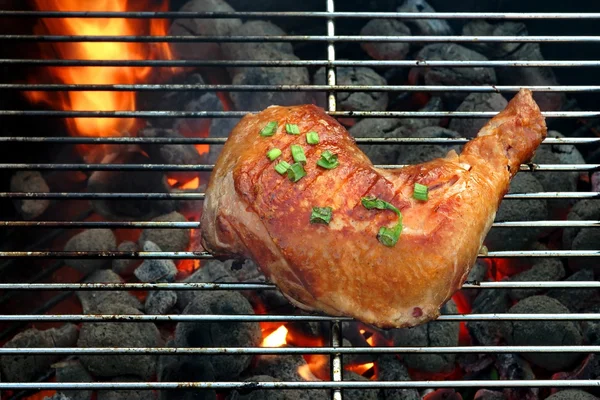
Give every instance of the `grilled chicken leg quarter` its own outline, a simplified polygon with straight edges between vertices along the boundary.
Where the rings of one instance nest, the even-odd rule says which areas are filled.
[[[201,222],[203,247],[217,257],[252,258],[268,278],[297,306],[306,310],[318,310],[334,316],[348,316],[382,328],[394,328],[414,326],[436,318],[440,308],[461,286],[470,271],[512,177],[519,171],[520,164],[530,160],[547,131],[544,119],[529,90],[521,90],[503,111],[487,123],[476,138],[465,145],[461,156],[452,151],[444,158],[398,169],[377,169],[355,144],[354,140],[342,126],[318,107],[310,105],[288,107],[272,106],[262,112],[245,116],[231,133],[217,162],[207,189]],[[401,218],[393,210],[367,209],[361,198],[378,199],[395,206],[401,213],[402,231],[396,243],[384,245],[379,234],[381,227],[394,228]],[[301,145],[306,158],[305,176],[295,182],[274,168],[281,160],[293,165],[291,145]],[[331,207],[330,223],[310,223],[314,207]],[[326,150],[338,157],[338,166],[332,170],[316,165]],[[413,197],[415,182],[428,187],[428,201],[418,200]],[[277,160],[270,161],[266,153],[275,148],[283,152]],[[307,144],[307,132],[317,132],[319,144]],[[286,130],[294,130],[296,124],[300,134],[290,134]]]

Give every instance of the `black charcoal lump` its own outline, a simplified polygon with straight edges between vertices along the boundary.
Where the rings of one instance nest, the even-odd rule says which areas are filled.
[[[146,241],[150,241],[156,244],[162,251],[171,252],[178,252],[187,250],[190,242],[190,229],[186,228],[167,229],[153,228],[147,228],[142,231],[138,243],[142,247]],[[152,222],[173,222],[178,223],[187,222],[187,219],[181,214],[175,211],[174,212],[153,218]]]
[[[140,264],[140,259],[114,259],[112,262],[112,271],[119,275],[123,276],[127,276],[132,274],[136,267],[136,266]],[[117,251],[122,252],[136,252],[140,250],[139,246],[135,242],[129,241],[123,241],[117,246]]]
[[[99,251],[102,252],[115,251],[117,247],[115,234],[109,229],[89,229],[81,232],[72,237],[65,245],[64,251],[69,252]],[[98,269],[103,268],[109,265],[111,261],[108,257],[96,257],[93,259],[69,259],[65,260],[66,264],[78,270],[84,274],[86,274]]]
[[[151,291],[148,295],[145,302],[145,312],[150,315],[157,315],[168,314],[170,310],[174,307],[177,301],[177,295],[175,291],[163,290],[158,290],[154,291]]]
[[[60,355],[56,354],[35,355],[23,354],[21,355],[8,355],[0,357],[0,364],[2,371],[3,379],[12,382],[30,382],[34,381],[49,370],[50,366],[60,358]],[[48,348],[73,347],[77,341],[78,334],[77,327],[72,324],[66,324],[59,328],[53,328],[41,331],[34,328],[28,329],[16,335],[3,346],[5,348]]]
[[[405,20],[406,24],[410,26],[411,30],[417,35],[422,36],[442,36],[453,35],[453,30],[445,19],[436,18],[438,19],[421,19]],[[404,0],[403,4],[397,8],[396,12],[411,13],[434,13],[435,9],[425,0]]]
[[[569,389],[560,391],[546,398],[546,400],[596,400],[599,398],[585,391],[574,389]]]
[[[396,163],[403,165],[404,164],[412,165],[430,161],[437,158],[444,157],[452,150],[459,152],[461,148],[461,145],[451,144],[412,144],[399,147],[399,155]],[[414,131],[408,131],[408,137],[415,138],[431,138],[454,139],[462,137],[459,133],[451,130],[439,127],[427,127]]]
[[[81,303],[84,314],[93,314],[100,313],[104,305],[116,304],[120,304],[129,306],[139,310],[143,308],[139,300],[128,292],[124,290],[103,290],[99,291],[79,291],[76,293]],[[123,284],[124,282],[122,278],[114,272],[110,270],[98,270],[91,275],[86,279],[85,283],[100,283]]]
[[[210,260],[200,268],[193,272],[191,275],[184,279],[184,283],[220,283],[235,282],[235,280],[228,271],[228,267],[232,264],[229,262],[224,263],[217,260]],[[203,295],[202,291],[183,290],[177,292],[178,299],[176,304],[181,311],[198,295]]]
[[[563,232],[563,245],[566,250],[597,250],[600,239],[600,229],[594,228],[589,229],[573,227],[574,228],[566,228]],[[600,206],[597,200],[593,199],[585,199],[576,203],[568,214],[567,219],[574,221],[596,220],[600,219]],[[568,264],[570,268],[575,269],[592,268],[598,262],[592,257],[573,257],[568,260]],[[599,274],[596,268],[594,273]]]
[[[375,42],[363,41],[360,45],[368,55],[374,59],[379,60],[404,60],[410,50],[410,43],[398,41],[396,42]],[[360,30],[360,35],[365,36],[408,36],[412,33],[404,23],[397,20],[389,19],[372,19]]]
[[[557,281],[563,279],[565,276],[565,270],[561,260],[559,259],[538,259],[529,270],[516,274],[510,278],[511,281],[522,282],[551,281]],[[521,300],[527,297],[541,293],[542,289],[516,289],[516,288],[509,291],[511,299],[516,300]]]
[[[94,382],[93,378],[81,363],[79,360],[69,360],[57,363],[52,366],[55,370],[56,382]],[[90,400],[93,392],[92,390],[87,390],[84,389],[80,390],[65,390],[60,392],[72,400]]]
[[[411,380],[407,370],[403,363],[399,360],[397,356],[388,354],[384,354],[379,357],[377,362],[378,368],[378,381],[409,381]],[[394,389],[386,388],[381,390],[381,400],[420,400],[421,398],[417,390],[415,389]]]
[[[569,321],[503,321],[503,333],[509,345],[522,346],[540,345],[551,346],[566,346],[581,345],[583,337],[579,327],[575,322]],[[568,314],[569,310],[558,301],[547,296],[532,296],[521,301],[509,309],[508,313],[519,314]],[[573,353],[524,353],[523,357],[534,364],[549,371],[562,371],[571,367],[581,358],[581,354]]]
[[[501,95],[497,93],[473,93],[468,95],[456,110],[460,112],[488,112],[492,111],[497,112],[502,111],[508,104],[507,100]],[[449,125],[449,129],[459,132],[462,136],[470,138],[476,137],[478,133],[488,121],[488,119],[482,118],[453,118]]]
[[[134,272],[134,275],[142,282],[173,282],[178,271],[176,266],[172,260],[168,259],[159,259],[147,258],[142,263]],[[160,252],[162,249],[153,242],[148,240],[143,244],[143,250],[147,252]]]

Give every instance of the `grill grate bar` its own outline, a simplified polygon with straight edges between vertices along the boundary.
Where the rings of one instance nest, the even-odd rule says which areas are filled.
[[[332,12],[310,11],[247,11],[225,12],[205,12],[165,11],[154,12],[144,11],[112,12],[97,11],[89,12],[67,11],[38,11],[0,10],[0,18],[14,17],[35,18],[132,18],[137,19],[194,18],[198,19],[217,18],[257,18],[302,17],[335,19],[340,18],[430,19],[600,19],[600,13],[575,13],[559,12],[537,13],[533,12],[525,13],[465,12],[424,12],[420,13],[400,12]]]
[[[232,283],[211,283],[207,282],[189,283],[181,282],[179,283],[4,283],[0,284],[0,290],[57,291],[67,290],[82,291],[144,290],[175,290],[179,291],[192,290],[274,290],[278,288],[273,284],[256,282]],[[501,281],[495,282],[464,283],[461,289],[509,289],[522,288],[531,289],[542,288],[546,289],[553,288],[564,288],[579,289],[600,288],[600,282],[596,281],[541,281],[537,282]]]
[[[21,314],[17,315],[0,315],[0,322],[35,322],[39,323],[58,322],[71,322],[75,323],[92,322],[127,322],[131,323],[144,322],[301,322],[316,322],[320,321],[329,322],[354,321],[348,317],[333,317],[317,315],[279,315],[267,314],[257,315],[253,314],[249,315],[237,314],[233,315],[213,314],[175,314],[157,315],[135,314],[131,315],[121,314],[86,314],[28,315]],[[432,322],[494,321],[600,321],[600,313],[581,313],[559,314],[555,313],[533,314],[529,313],[523,314],[495,313],[491,314],[470,314],[442,315]]]
[[[259,35],[237,36],[174,36],[142,35],[138,36],[90,35],[0,35],[0,41],[11,42],[29,42],[42,43],[46,42],[65,43],[81,42],[94,43],[223,43],[280,42],[321,42],[325,43],[334,42],[373,42],[388,43],[395,42],[418,43],[561,43],[600,43],[600,36],[557,36],[553,35],[537,36],[391,36],[339,35],[335,36],[321,35]]]
[[[82,164],[52,163],[42,164],[14,163],[0,163],[0,170],[40,170],[83,171],[188,171],[212,171],[215,165],[209,164],[105,164]],[[563,171],[567,172],[580,171],[593,171],[600,170],[600,164],[522,164],[519,171]],[[388,164],[386,165],[374,165],[378,168],[389,169],[395,169],[409,166],[402,164]]]
[[[244,92],[271,92],[275,91],[294,92],[298,91],[305,92],[320,92],[324,91],[345,92],[361,92],[365,91],[376,92],[393,92],[397,91],[406,92],[470,92],[493,93],[515,93],[524,88],[537,92],[580,93],[584,92],[593,93],[600,92],[600,86],[596,85],[546,86],[505,86],[483,85],[472,86],[464,85],[459,86],[411,85],[229,85],[205,84],[201,85],[189,84],[116,84],[112,85],[90,84],[0,84],[0,90],[47,91],[173,91],[211,91]]]
[[[13,355],[34,355],[55,354],[74,355],[153,354],[157,355],[186,354],[220,355],[225,354],[279,355],[300,354],[399,354],[463,354],[484,353],[488,354],[509,353],[577,353],[581,352],[596,353],[600,352],[600,346],[586,345],[580,345],[566,346],[558,345],[556,346],[472,346],[440,347],[343,347],[339,346],[323,347],[281,347],[277,348],[257,347],[188,348],[184,347],[173,348],[169,347],[155,348],[134,347],[122,348],[107,348],[99,347],[81,348],[77,347],[73,348],[66,347],[62,348],[0,348],[0,356]]]
[[[23,199],[71,199],[86,200],[95,199],[118,200],[130,199],[149,200],[203,200],[205,197],[205,193],[196,192],[174,193],[109,193],[105,192],[91,193],[69,192],[55,192],[51,193],[35,192],[0,192],[0,198]],[[510,193],[505,195],[504,199],[587,199],[600,199],[600,192],[530,192],[528,193]]]
[[[210,253],[201,251],[167,252],[168,251],[154,252],[139,251],[135,252],[111,251],[81,251],[77,252],[55,251],[0,251],[0,258],[36,258],[59,259],[91,259],[96,258],[119,259],[212,259],[214,258]],[[490,251],[484,254],[480,254],[479,257],[484,258],[504,258],[527,257],[537,258],[558,257],[600,257],[600,250],[512,250],[510,251]]]
[[[181,222],[163,221],[0,221],[0,226],[15,228],[47,228],[78,229],[82,228],[89,229],[146,229],[150,228],[159,229],[198,229],[201,227],[200,222],[192,221]],[[536,221],[502,221],[494,222],[492,226],[498,228],[522,228],[538,227],[575,228],[600,227],[600,220],[540,220]]]
[[[60,111],[38,110],[0,110],[0,116],[14,117],[21,116],[44,117],[77,118],[226,118],[243,117],[250,113],[255,113],[255,111],[166,111],[162,110],[150,111]],[[335,117],[380,118],[434,118],[441,117],[464,118],[493,118],[498,112],[469,112],[447,111],[331,111],[326,113]],[[600,111],[548,111],[541,114],[547,118],[600,118]]]
[[[228,138],[171,138],[163,137],[153,138],[131,137],[35,137],[13,136],[8,136],[4,137],[0,137],[0,143],[6,142],[27,143],[51,143],[74,144],[187,144],[224,144]],[[356,144],[384,145],[382,144],[411,144],[415,145],[428,144],[446,144],[451,145],[468,143],[471,139],[465,138],[381,138],[359,137],[355,138]],[[541,144],[549,145],[600,144],[600,137],[596,138],[592,137],[567,137],[565,138],[546,138]]]
[[[123,382],[65,383],[50,382],[28,383],[0,383],[0,390],[20,390],[24,389],[39,390],[106,390],[110,389],[119,390],[173,390],[196,389],[227,390],[236,389],[241,390],[278,389],[373,389],[387,388],[407,389],[414,388],[427,389],[432,387],[441,388],[479,388],[483,387],[496,388],[527,388],[536,387],[559,388],[590,387],[600,387],[600,380],[485,380],[435,381],[367,381],[321,381],[291,382],[287,381],[273,382],[140,382]]]

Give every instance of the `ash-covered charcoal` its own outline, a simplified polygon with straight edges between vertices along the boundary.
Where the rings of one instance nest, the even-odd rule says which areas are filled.
[[[411,328],[397,329],[390,331],[394,346],[457,346],[459,337],[459,323],[449,322],[440,323],[435,321]],[[451,371],[454,367],[456,354],[450,353],[446,354],[408,354],[404,355],[403,360],[407,367],[421,371],[434,373]],[[456,306],[453,300],[449,300],[441,309],[441,313],[445,315],[458,313]]]
[[[237,28],[242,25],[241,20],[236,18],[227,18],[223,19],[215,18],[193,18],[191,19],[177,19],[173,21],[168,34],[176,36],[229,36]],[[215,59],[220,59],[222,55],[220,43],[202,42],[181,43],[171,43],[170,47],[172,48],[178,59],[196,59],[200,60]],[[222,0],[191,0],[182,7],[179,11],[186,12],[234,12],[235,10],[226,2]]]
[[[412,165],[430,161],[436,158],[444,157],[452,150],[459,152],[462,146],[458,145],[430,144],[425,145],[407,145],[399,146],[399,156],[397,160],[397,164],[408,164]],[[462,136],[457,132],[439,127],[426,127],[413,132],[408,131],[408,137],[417,138],[459,138]]]
[[[10,192],[23,192],[48,193],[50,189],[42,175],[36,171],[18,171],[11,177],[10,186]],[[50,205],[50,200],[46,199],[17,199],[13,201],[16,209],[23,219],[28,220],[32,220],[42,215]]]
[[[193,165],[202,164],[202,158],[194,146],[190,144],[146,144],[141,146],[151,159],[154,162],[165,164],[185,164]],[[155,128],[151,127],[147,127],[139,131],[138,136],[145,138],[179,138],[184,137],[179,132],[172,129]],[[199,176],[199,173],[194,171],[170,171],[167,175],[171,178],[185,182]]]
[[[400,123],[399,125],[411,131],[416,131],[428,127],[435,127],[440,126],[442,122],[442,118],[438,117],[433,117],[431,118],[403,118],[399,119]],[[433,96],[427,103],[424,107],[418,110],[419,111],[423,112],[444,111],[444,106],[442,98],[437,96]]]
[[[72,324],[66,324],[58,328],[53,328],[41,331],[34,328],[28,329],[16,335],[3,346],[5,348],[50,348],[73,347],[77,341],[78,334],[77,327]],[[34,381],[49,370],[50,366],[61,357],[59,354],[55,355],[48,354],[42,355],[25,355],[9,355],[0,357],[0,365],[2,372],[3,379],[10,382],[29,382]]]
[[[200,268],[195,271],[182,282],[189,283],[201,283],[205,282],[210,283],[219,283],[236,282],[235,278],[232,277],[227,266],[227,264],[217,260],[211,260],[206,263]],[[177,291],[178,300],[177,301],[177,307],[181,310],[185,309],[192,301],[195,297],[200,296],[206,292],[189,290]]]
[[[398,358],[394,355],[386,354],[382,354],[377,361],[377,376],[379,381],[411,381],[410,377],[406,368]],[[392,389],[386,388],[381,390],[380,397],[381,400],[420,400],[421,398],[418,391],[415,389]]]
[[[406,137],[408,134],[405,128],[401,127],[398,119],[374,118],[367,118],[360,121],[350,128],[349,132],[353,137],[386,138],[397,138]],[[403,145],[386,144],[384,145],[380,144],[370,145],[360,144],[359,147],[369,158],[373,164],[394,164],[397,160]]]
[[[571,321],[503,321],[503,332],[508,344],[517,346],[544,345],[549,346],[558,345],[562,346],[581,345],[583,337],[577,324]],[[557,300],[546,296],[533,296],[522,300],[508,310],[508,313],[525,314],[566,314],[570,311]],[[560,371],[573,366],[581,358],[581,354],[573,353],[524,353],[523,357],[532,363],[549,371]]]
[[[76,294],[82,304],[83,313],[88,314],[98,314],[104,305],[117,304],[126,305],[141,311],[143,307],[139,300],[128,292],[124,290],[105,290],[101,291],[77,291]],[[113,283],[120,284],[124,283],[123,279],[113,271],[109,270],[100,270],[95,272],[86,279],[85,283]]]
[[[135,269],[134,274],[139,281],[143,282],[173,282],[178,271],[174,262],[169,259],[145,259],[139,267]],[[153,242],[148,240],[143,244],[143,251],[150,252],[159,252],[163,250]]]
[[[153,390],[98,390],[97,393],[97,400],[155,400],[157,397]],[[133,377],[119,377],[112,379],[112,382],[139,382],[139,378]]]
[[[159,171],[95,171],[88,180],[87,191],[93,193],[169,193],[170,189],[164,174]],[[130,200],[117,200],[95,199],[90,201],[94,211],[106,218],[112,220],[147,220],[159,215],[169,213],[175,209],[175,200],[154,200],[150,201]],[[149,164],[150,160],[139,152],[126,152],[124,153],[111,153],[104,157],[101,163],[106,164]]]
[[[361,43],[362,49],[372,58],[378,60],[404,60],[410,50],[410,44],[405,42],[370,42],[366,41]],[[360,31],[360,36],[407,36],[411,35],[410,29],[402,22],[398,20],[388,19],[372,19]]]
[[[467,277],[467,282],[472,283],[477,283],[485,281],[487,276],[489,266],[487,262],[481,259],[477,259]],[[462,294],[471,304],[479,294],[481,290],[479,289],[470,289],[466,290],[462,290]]]
[[[52,365],[56,372],[55,374],[57,382],[94,382],[93,378],[81,363],[79,360],[69,360]],[[90,400],[93,393],[93,390],[65,390],[60,392],[72,400]]]
[[[209,132],[209,137],[214,138],[224,138],[228,137],[230,133],[240,120],[239,118],[216,118],[212,120]],[[223,147],[223,145],[210,144],[209,149],[207,163],[212,164],[216,163],[217,160]]]
[[[471,111],[482,112],[493,111],[500,112],[507,106],[508,102],[501,94],[495,93],[473,93],[468,95],[456,110],[460,112],[473,112]],[[478,133],[489,120],[481,118],[455,118],[450,121],[448,128],[455,131],[466,137],[471,138],[476,137]]]
[[[151,291],[148,295],[145,302],[145,310],[146,314],[153,315],[159,315],[168,314],[173,308],[177,302],[177,295],[175,291],[163,290],[158,290],[154,291]]]
[[[453,31],[449,24],[444,19],[417,19],[415,20],[405,20],[406,24],[408,24],[415,35],[424,36],[443,36],[452,35]],[[401,6],[397,8],[397,12],[420,13],[434,13],[435,9],[424,0],[405,0]]]
[[[509,300],[507,291],[498,289],[481,290],[479,294],[475,299],[472,305],[472,314],[492,314],[496,313],[500,314],[506,312],[509,307]],[[497,345],[501,336],[501,326],[500,322],[494,321],[468,321],[466,324],[468,330],[475,343],[483,345]]]
[[[470,67],[433,67],[427,68],[415,67],[410,72],[415,76],[419,76],[423,75],[424,83],[428,85],[440,85],[444,86],[451,85],[493,85],[497,83],[496,73],[493,68]],[[427,45],[419,51],[415,57],[417,60],[430,61],[487,61],[488,59],[483,55],[458,44],[452,44],[439,43]],[[440,94],[449,106],[456,107],[466,98],[467,93],[461,92],[445,92]]]
[[[379,396],[379,389],[343,389],[342,392],[342,397],[346,399],[353,400],[378,400]],[[360,375],[353,372],[344,370],[343,373],[343,381],[368,381],[370,380]]]
[[[474,396],[474,400],[505,400],[506,398],[502,392],[495,391],[487,389],[481,389],[476,392]]]
[[[496,366],[500,379],[517,381],[524,380],[534,380],[537,379],[528,362],[523,359],[518,355],[513,353],[498,353],[496,356]],[[539,388],[533,387],[527,387],[525,388],[507,388],[503,390],[506,400],[539,400]]]
[[[521,228],[492,228],[485,239],[485,243],[488,248],[495,251],[502,250],[522,250],[532,243],[543,233],[544,229],[535,227]],[[546,220],[548,217],[548,209],[546,200],[538,199],[515,200],[511,199],[502,202],[496,215],[496,221],[527,221]],[[515,176],[510,184],[509,193],[527,193],[544,192],[544,188],[534,175],[525,173],[520,173]]]
[[[537,150],[532,162],[536,164],[585,164],[585,160],[579,151],[572,145],[560,145],[554,144],[540,146]],[[576,192],[580,173],[563,171],[553,172],[540,171],[535,173],[535,177],[540,181],[545,191],[552,192]],[[575,203],[572,199],[549,199],[548,204],[550,209],[551,215],[557,218],[564,217],[561,213]],[[557,138],[564,138],[562,134],[556,131],[548,131],[548,137]]]
[[[150,241],[156,244],[162,251],[173,252],[187,251],[190,241],[191,230],[186,228],[168,229],[147,228],[143,230],[138,241],[139,245],[143,246],[146,241]],[[152,219],[153,222],[188,222],[186,218],[181,214],[175,211],[168,214],[159,216]]]
[[[578,228],[566,228],[563,232],[563,248],[573,250],[596,250],[600,241],[600,229],[594,228]],[[576,221],[591,220],[600,220],[600,205],[595,199],[585,199],[576,203],[568,214],[567,219]],[[572,257],[568,259],[568,264],[571,269],[580,269],[593,267],[597,261],[592,257]],[[595,273],[598,274],[597,269],[595,269]]]
[[[254,347],[259,345],[261,340],[261,331],[258,322],[226,322],[181,322],[177,325],[175,333],[175,344],[179,347]],[[183,315],[194,314],[203,314],[246,315],[255,314],[247,299],[237,292],[219,291],[202,291],[197,293],[192,300],[183,311]],[[235,379],[249,366],[252,356],[244,355],[212,356],[199,356],[205,358],[213,365],[217,379]]]
[[[587,392],[581,390],[573,389],[566,389],[568,390],[563,390],[556,393],[546,398],[546,400],[597,400],[597,397]]]
[[[196,357],[189,356],[187,357],[181,357],[181,360],[171,362],[159,371],[158,377],[160,382],[210,382],[216,380],[214,368],[209,361]],[[216,400],[217,396],[215,390],[210,390],[189,389],[187,390],[161,390],[159,396],[159,400]]]
[[[225,58],[232,60],[260,60],[281,59],[282,54],[294,56],[293,46],[288,42],[227,42],[220,44]],[[286,32],[276,25],[268,21],[256,20],[249,20],[235,29],[231,34],[235,36],[286,36]],[[232,78],[242,72],[250,70],[255,67],[229,67],[228,70]]]
[[[112,262],[112,271],[122,276],[128,276],[132,274],[135,269],[141,262],[139,259],[113,259]],[[140,250],[139,246],[135,242],[129,241],[124,241],[117,246],[117,251],[124,252],[136,252]]]
[[[117,322],[101,322],[99,323],[84,323],[81,327],[77,346],[82,348],[95,347],[159,347],[161,343],[160,334],[155,324],[144,322],[129,323]],[[156,373],[156,355],[130,355],[126,354],[120,355],[108,354],[106,355],[82,355],[80,359],[83,365],[96,377],[112,377],[130,375],[142,378],[147,380]],[[133,307],[123,304],[110,304],[104,303],[101,308],[101,313],[107,315],[142,315],[143,313]]]
[[[591,177],[591,181],[592,189],[593,192],[600,192],[600,172],[594,172]]]
[[[600,345],[600,321],[590,321],[582,321],[582,330],[584,338],[584,343],[591,345]],[[593,313],[600,313],[600,306],[596,305],[596,306],[583,310],[586,312]]]
[[[482,19],[477,19],[469,22],[462,27],[462,34],[465,36],[526,36],[528,33],[525,24],[518,22],[503,22],[494,24]],[[504,59],[517,50],[523,44],[507,41],[495,42],[474,41],[465,45],[492,59]]]
[[[510,277],[510,281],[524,282],[549,281],[557,281],[563,279],[565,276],[565,270],[561,260],[559,259],[549,259],[543,258],[536,261],[530,269]],[[527,297],[533,296],[541,293],[544,289],[510,289],[509,294],[512,300],[521,300]]]
[[[388,96],[387,92],[378,91],[370,92],[359,91],[355,92],[337,92],[337,103],[341,110],[350,111],[378,111],[387,109],[388,101]],[[387,81],[373,69],[366,67],[338,67],[336,70],[336,81],[337,85],[345,86],[349,85],[372,86],[383,86],[387,85]],[[322,67],[314,73],[313,81],[315,85],[327,85],[327,79],[326,68]],[[325,93],[321,93],[315,96],[318,105],[325,108],[327,103]]]
[[[89,229],[81,232],[72,237],[65,245],[64,251],[69,252],[104,251],[114,251],[117,249],[116,238],[111,229]],[[92,272],[92,271],[106,267],[111,263],[111,259],[104,257],[97,257],[94,259],[66,259],[65,263],[85,274]]]
[[[72,400],[71,398],[67,396],[62,393],[58,393],[58,392],[53,395],[48,397],[46,397],[42,400]]]
[[[554,298],[559,301],[573,313],[581,312],[585,309],[589,307],[594,300],[598,301],[598,289],[594,288],[583,289],[559,288],[551,289],[547,292],[547,296]],[[578,281],[590,282],[594,281],[594,271],[591,269],[581,269],[570,276],[565,280],[573,282]]]

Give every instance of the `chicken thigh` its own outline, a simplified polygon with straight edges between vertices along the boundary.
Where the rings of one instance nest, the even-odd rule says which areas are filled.
[[[438,317],[441,306],[460,288],[472,267],[502,199],[521,164],[530,160],[546,135],[545,121],[529,90],[521,90],[503,111],[489,121],[476,138],[465,145],[460,156],[452,150],[445,158],[397,169],[377,169],[360,150],[344,127],[315,105],[305,105],[288,107],[272,106],[259,113],[245,116],[232,131],[215,166],[207,190],[201,222],[203,247],[217,258],[251,258],[294,305],[306,310],[316,310],[335,316],[349,316],[381,328],[396,328],[414,326]]]

